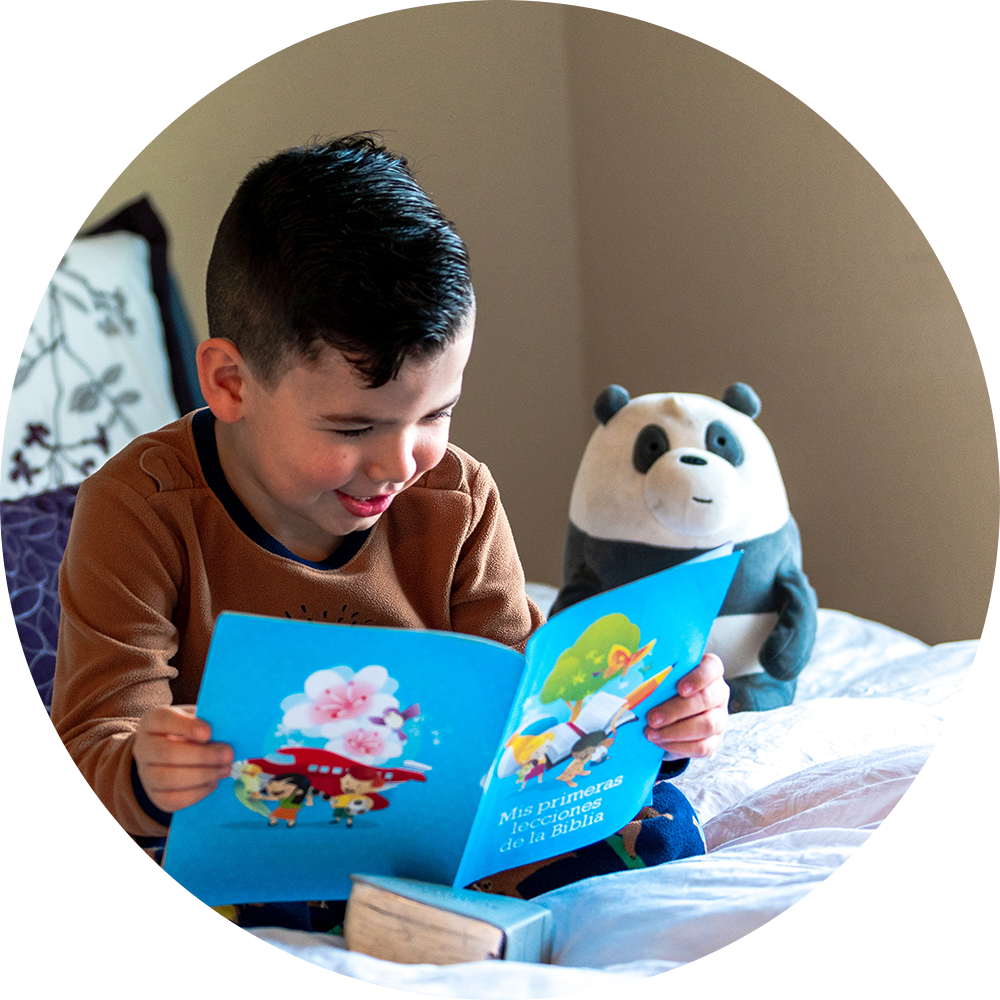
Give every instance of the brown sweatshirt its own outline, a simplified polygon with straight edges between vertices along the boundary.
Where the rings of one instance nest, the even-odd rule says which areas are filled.
[[[132,739],[139,717],[152,706],[195,703],[215,619],[224,610],[323,621],[448,630],[483,636],[522,650],[542,616],[525,594],[523,574],[497,489],[486,467],[451,445],[440,464],[397,498],[368,534],[349,535],[326,564],[307,563],[286,551],[253,520],[229,489],[218,465],[211,411],[202,410],[132,442],[81,485],[60,575],[61,620],[51,717],[69,752],[102,801],[130,834],[161,836],[166,828],[144,811],[132,787]]]

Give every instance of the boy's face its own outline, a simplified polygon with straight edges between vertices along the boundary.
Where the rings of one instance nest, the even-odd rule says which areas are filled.
[[[232,423],[216,422],[221,466],[231,486],[257,521],[294,554],[314,562],[327,558],[347,533],[373,526],[398,494],[439,463],[448,443],[451,412],[461,393],[462,377],[472,347],[474,315],[469,316],[453,343],[429,361],[406,361],[397,377],[381,387],[369,388],[341,353],[326,347],[316,363],[301,362],[292,367],[269,389],[244,369],[242,373],[240,419]]]

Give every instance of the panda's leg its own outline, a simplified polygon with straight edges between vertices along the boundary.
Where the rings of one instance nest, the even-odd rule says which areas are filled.
[[[764,711],[790,704],[794,696],[796,681],[780,681],[763,672],[757,672],[726,679],[730,689],[729,711],[731,714],[746,711]]]

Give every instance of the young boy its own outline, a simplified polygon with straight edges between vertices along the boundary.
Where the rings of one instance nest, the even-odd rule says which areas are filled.
[[[398,157],[366,135],[284,152],[250,171],[222,219],[208,267],[206,294],[211,337],[198,348],[199,378],[209,407],[134,441],[82,484],[59,580],[62,611],[52,717],[66,746],[99,797],[127,831],[136,836],[165,835],[172,813],[205,797],[229,771],[233,755],[192,712],[215,619],[224,610],[337,622],[451,630],[480,635],[522,649],[541,617],[525,594],[523,575],[495,484],[484,466],[448,443],[449,422],[472,345],[475,307],[465,246]],[[647,735],[673,759],[710,753],[722,735],[727,694],[720,661],[710,656],[682,683],[682,694],[648,713]]]

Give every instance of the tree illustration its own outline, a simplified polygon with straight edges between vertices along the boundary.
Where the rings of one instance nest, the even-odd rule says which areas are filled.
[[[600,618],[589,626],[571,647],[560,654],[540,693],[540,701],[546,704],[562,699],[571,709],[571,721],[575,721],[586,698],[600,689],[621,670],[621,675],[649,649],[639,651],[640,629],[623,614],[615,613]]]

